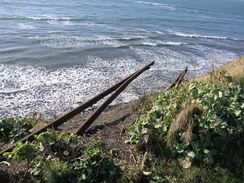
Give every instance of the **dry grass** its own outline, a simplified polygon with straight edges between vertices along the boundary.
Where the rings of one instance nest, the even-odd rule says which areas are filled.
[[[197,111],[199,111],[199,109],[197,105],[195,104],[191,104],[185,108],[177,115],[176,119],[171,125],[167,135],[167,144],[169,147],[174,140],[175,140],[177,135],[179,131],[183,131],[184,133],[186,143],[188,143],[191,141],[192,137],[193,123],[194,125],[193,114]]]
[[[233,78],[238,78],[236,79],[243,78],[244,76],[244,57],[240,57],[240,58],[234,60],[227,63],[219,68],[215,69],[207,74],[198,78],[195,78],[194,81],[207,82],[216,82],[213,80],[220,77],[218,77],[221,73],[225,72],[226,73]]]

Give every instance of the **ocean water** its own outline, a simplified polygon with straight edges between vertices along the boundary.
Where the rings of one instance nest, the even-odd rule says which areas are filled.
[[[244,55],[244,0],[207,0],[203,1],[187,0],[114,0],[105,1],[99,0],[61,0],[57,1],[39,0],[0,0],[0,117],[15,116],[27,116],[34,111],[41,112],[47,119],[59,115],[85,101],[152,61],[155,61],[155,65],[131,83],[127,89],[114,102],[127,102],[134,99],[151,89],[166,87],[177,75],[183,69],[188,66],[190,70],[187,77],[196,77],[228,61]]]

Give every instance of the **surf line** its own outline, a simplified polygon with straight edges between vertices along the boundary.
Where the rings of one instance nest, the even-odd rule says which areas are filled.
[[[82,124],[75,133],[80,135],[86,131],[86,130],[95,120],[110,103],[128,86],[130,82],[131,82],[141,74],[145,71],[149,69],[154,63],[155,62],[152,62],[147,65],[139,70],[135,72],[123,80],[114,85],[108,89],[101,93],[69,112],[68,112],[49,124],[36,131],[33,132],[15,143],[6,148],[0,152],[0,156],[4,154],[6,152],[11,150],[20,142],[24,142],[28,141],[30,142],[34,140],[34,136],[39,134],[45,131],[49,128],[57,129],[57,127],[75,116],[87,108],[98,102],[100,100],[109,94],[113,92],[115,92],[96,110],[95,111],[88,120],[83,123]]]

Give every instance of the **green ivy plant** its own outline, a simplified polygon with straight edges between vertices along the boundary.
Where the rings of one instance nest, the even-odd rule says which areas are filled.
[[[23,143],[19,142],[15,148],[14,148],[12,152],[6,152],[2,155],[5,156],[7,156],[17,160],[23,161],[24,160],[28,161],[27,162],[27,170],[29,170],[30,164],[31,161],[37,156],[38,148],[37,146],[29,142]]]
[[[8,117],[10,118],[6,118],[0,119],[0,141],[7,142],[15,142],[27,135],[29,134],[29,130],[35,126],[37,122],[35,119],[29,118],[14,118]]]
[[[82,153],[83,148],[82,144],[81,137],[80,137],[76,135],[70,135],[64,132],[60,133],[58,133],[52,129],[48,129],[47,131],[40,134],[36,136],[37,141],[39,144],[40,149],[44,154],[49,155],[63,159],[72,159],[78,156]]]
[[[146,144],[149,150],[161,155],[167,149],[171,157],[178,158],[183,167],[189,168],[193,163],[210,165],[221,162],[227,166],[236,167],[243,167],[243,163],[244,153],[241,147],[244,143],[244,118],[244,89],[243,85],[233,84],[226,85],[218,84],[207,84],[199,82],[193,82],[185,86],[180,86],[166,91],[154,101],[151,108],[147,113],[146,117],[129,128],[131,136],[131,141],[141,145]],[[220,161],[228,157],[228,162]]]
[[[85,157],[75,164],[75,169],[77,173],[79,176],[78,181],[79,179],[79,182],[89,183],[104,182],[116,182],[116,181],[121,175],[121,171],[119,167],[115,165],[112,161],[107,158],[106,158],[105,154],[101,151],[99,143],[96,142],[92,144],[83,152],[85,153]]]
[[[52,159],[52,160],[48,162],[45,166],[44,171],[44,178],[45,182],[50,183],[75,183],[76,181],[76,177],[75,173],[72,169],[72,165],[71,167],[67,162],[61,161],[57,159]]]
[[[108,182],[115,182],[120,177],[121,173],[121,169],[110,160],[106,156],[102,151],[100,144],[96,142],[91,144],[86,148],[82,146],[82,142],[80,137],[75,135],[70,135],[66,133],[59,133],[50,129],[38,135],[36,138],[35,144],[28,142],[24,143],[20,143],[14,148],[12,152],[3,153],[4,155],[21,161],[26,160],[28,165],[26,173],[29,172],[33,177],[36,181],[55,183],[62,182],[82,182],[93,183],[105,181]],[[29,166],[31,161],[31,167]]]

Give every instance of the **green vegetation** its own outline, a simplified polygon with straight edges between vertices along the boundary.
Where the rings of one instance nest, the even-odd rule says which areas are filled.
[[[32,143],[20,143],[10,152],[5,153],[3,155],[25,163],[27,169],[24,175],[24,180],[28,182],[69,183],[77,182],[84,183],[109,182],[130,183],[134,182],[157,183],[186,183],[190,182],[195,183],[237,183],[244,182],[244,81],[244,74],[236,72],[239,68],[232,72],[231,76],[225,71],[221,70],[213,71],[209,74],[198,80],[183,84],[169,90],[165,91],[154,100],[144,102],[143,117],[129,128],[129,132],[131,136],[130,142],[135,144],[144,154],[143,158],[138,154],[138,163],[129,166],[121,165],[120,167],[108,158],[99,142],[86,143],[90,145],[84,145],[81,137],[64,133],[60,133],[50,129],[36,136],[36,140]],[[0,120],[0,142],[4,143],[15,142],[29,133],[29,130],[39,121],[35,119],[21,118],[7,118]],[[233,65],[226,64],[225,69]],[[235,64],[241,64],[238,59]],[[20,171],[19,176],[23,176]]]
[[[226,83],[220,78],[218,83],[208,83],[194,82],[174,88],[165,92],[160,96],[151,104],[151,108],[146,112],[146,117],[137,123],[130,127],[131,141],[137,144],[140,149],[150,152],[151,156],[147,163],[149,169],[155,177],[151,181],[155,179],[159,182],[166,181],[170,182],[176,180],[180,182],[188,182],[198,177],[200,182],[237,182],[244,181],[243,177],[244,169],[244,152],[243,148],[244,142],[244,118],[244,86],[240,84]],[[171,167],[171,173],[161,169],[163,167]],[[176,173],[179,174],[176,178]]]
[[[65,133],[60,133],[60,134],[53,130],[49,130],[46,132],[44,132],[37,136],[36,137],[36,142],[35,144],[27,142],[25,143],[18,143],[18,146],[14,148],[12,152],[4,153],[4,156],[8,156],[21,161],[26,160],[27,162],[27,170],[33,179],[28,181],[33,182],[37,181],[42,182],[59,183],[63,182],[67,183],[76,182],[92,183],[105,181],[108,182],[115,182],[121,175],[121,169],[108,159],[102,151],[99,143],[95,142],[91,144],[86,148],[82,147],[82,143],[81,138],[75,135],[69,135]]]
[[[80,182],[90,183],[103,182],[103,181],[108,182],[116,182],[116,180],[120,177],[121,173],[121,171],[119,167],[114,165],[114,163],[107,158],[101,150],[98,143],[92,143],[84,152],[85,156],[86,157],[75,164],[75,170],[80,173],[78,178]]]
[[[37,142],[39,145],[40,150],[44,156],[51,156],[64,160],[70,160],[79,156],[82,152],[82,142],[81,137],[74,135],[70,135],[66,133],[58,133],[52,129],[48,129],[47,131],[40,134],[36,136]]]
[[[6,118],[4,119],[0,119],[0,141],[7,142],[15,142],[22,138],[28,134],[29,134],[29,130],[33,128],[37,123],[37,120],[32,118]]]
[[[73,171],[71,167],[67,162],[61,161],[57,159],[53,159],[52,158],[51,163],[46,163],[46,164],[43,170],[43,175],[45,182],[50,183],[67,183],[76,182],[75,172]]]

